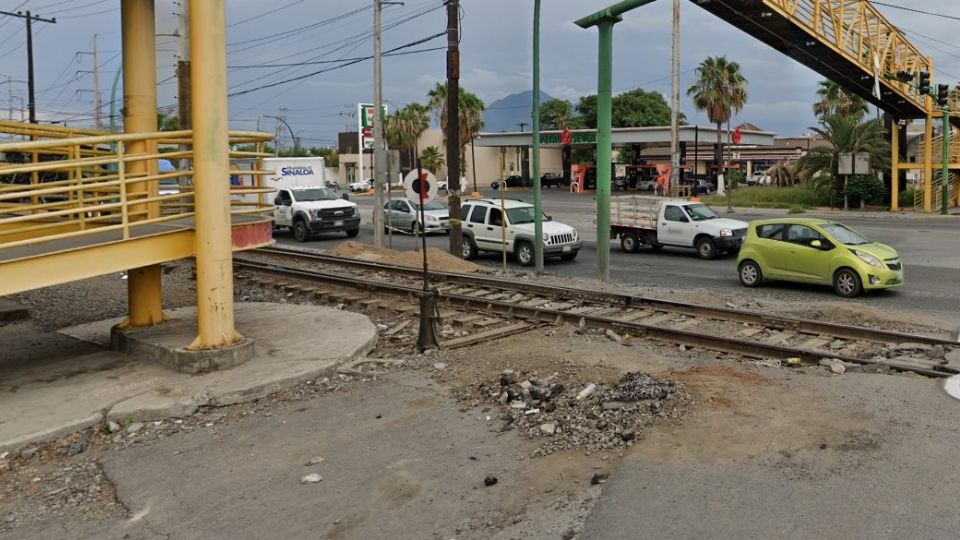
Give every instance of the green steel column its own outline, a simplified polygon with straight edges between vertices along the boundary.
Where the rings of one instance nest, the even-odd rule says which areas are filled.
[[[611,175],[612,156],[611,139],[612,121],[611,117],[612,99],[612,42],[614,19],[609,18],[599,21],[599,55],[597,109],[597,183],[596,187],[597,225],[598,277],[602,284],[609,280],[610,209]]]
[[[533,189],[535,212],[535,248],[534,253],[536,274],[543,274],[543,242],[542,206],[540,176],[540,148],[541,144],[540,127],[540,20],[541,0],[534,1],[533,57],[533,116],[532,120],[533,128],[532,156],[533,162]]]
[[[942,186],[941,209],[940,213],[944,215],[948,214],[949,158],[950,118],[949,109],[944,106],[943,113],[943,139],[942,152]]]

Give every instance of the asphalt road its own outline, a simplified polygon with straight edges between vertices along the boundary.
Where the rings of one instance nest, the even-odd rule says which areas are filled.
[[[956,308],[960,300],[960,252],[956,238],[960,228],[960,217],[919,217],[897,214],[868,214],[853,212],[843,215],[837,212],[809,212],[802,217],[823,217],[844,222],[871,238],[893,246],[903,257],[906,273],[906,284],[895,290],[874,292],[850,301],[875,308],[895,310],[904,309],[929,314],[951,321],[955,329],[960,329],[960,314]],[[660,287],[673,290],[701,290],[728,295],[801,302],[838,301],[831,288],[781,283],[766,283],[759,289],[745,289],[738,284],[735,257],[726,256],[712,261],[701,260],[690,250],[666,248],[659,252],[630,254],[620,251],[618,240],[611,240],[610,278],[613,285]],[[597,275],[596,235],[593,224],[595,199],[591,194],[573,194],[559,190],[543,190],[544,210],[555,220],[576,227],[585,244],[577,260],[570,263],[548,258],[544,267],[547,273],[584,279],[594,279]],[[362,218],[361,234],[355,240],[373,243],[372,212],[373,196],[355,196],[351,199],[360,206]],[[747,221],[785,215],[785,210],[742,209],[729,216],[722,207],[716,209],[721,215]],[[414,249],[419,240],[405,233],[393,233],[392,248],[400,250]],[[344,234],[330,234],[310,241],[309,248],[326,249],[345,239]],[[429,235],[427,245],[448,250],[449,238],[444,235]],[[491,266],[501,266],[501,254],[482,254],[478,263]],[[276,237],[279,244],[297,244],[284,232],[277,232]],[[532,201],[532,193],[520,191],[507,196]],[[510,271],[530,271],[509,258],[508,264]],[[496,198],[494,192],[484,194]]]

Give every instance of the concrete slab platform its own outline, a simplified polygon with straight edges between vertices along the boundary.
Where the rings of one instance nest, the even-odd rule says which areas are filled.
[[[29,318],[29,312],[27,308],[17,303],[0,297],[0,323],[16,321]]]
[[[332,371],[338,366],[364,356],[377,342],[376,328],[368,318],[359,314],[317,306],[261,303],[249,303],[236,305],[237,328],[243,335],[256,341],[254,358],[231,369],[198,375],[177,372],[150,360],[120,352],[82,348],[79,354],[69,353],[40,362],[22,362],[2,357],[12,353],[0,350],[0,367],[7,366],[0,374],[0,451],[19,448],[36,441],[52,438],[84,428],[105,420],[144,419],[188,415],[205,404],[226,405],[258,398]],[[85,325],[81,330],[67,329],[66,334],[107,335],[116,320],[102,321],[99,333],[94,325]],[[169,311],[172,318],[189,319],[195,315],[194,307]],[[48,332],[39,336],[21,336],[23,340],[42,338],[68,339],[61,335]],[[185,330],[181,343],[189,343],[195,337]],[[28,323],[24,331],[43,332]]]

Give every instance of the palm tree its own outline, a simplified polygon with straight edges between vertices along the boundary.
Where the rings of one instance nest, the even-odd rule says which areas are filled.
[[[817,92],[818,100],[813,106],[813,111],[816,117],[822,120],[829,115],[855,116],[860,120],[868,111],[867,103],[861,97],[848,91],[833,81],[829,80],[819,81]]]
[[[463,174],[465,161],[465,150],[467,142],[472,142],[483,127],[483,113],[485,109],[485,105],[479,97],[459,87],[459,117],[457,122],[460,145],[460,173]],[[445,135],[448,133],[447,104],[448,89],[446,83],[437,83],[433,89],[428,92],[428,107],[434,111],[435,116],[439,122]],[[472,168],[475,172],[475,158]],[[474,189],[476,189],[476,180],[474,179]]]
[[[421,135],[429,126],[429,110],[426,106],[413,102],[398,110],[386,120],[386,136],[389,146],[407,151],[412,164],[417,151],[417,144]]]
[[[420,155],[421,164],[426,169],[436,173],[445,165],[445,159],[439,148],[435,146],[429,146],[424,149]]]
[[[810,149],[807,154],[797,161],[797,170],[800,176],[819,190],[828,190],[833,194],[840,194],[844,192],[842,180],[839,173],[839,158],[841,154],[867,153],[870,157],[871,167],[875,170],[889,168],[890,150],[889,144],[886,140],[886,130],[881,119],[875,119],[864,122],[856,115],[843,116],[839,115],[828,115],[823,120],[822,128],[813,127],[809,128],[818,134],[831,146],[819,146]]]
[[[696,69],[697,79],[687,92],[692,98],[697,109],[706,112],[709,120],[717,125],[717,164],[723,163],[721,134],[722,124],[729,121],[734,112],[738,112],[745,106],[747,99],[747,81],[742,74],[738,63],[729,61],[723,56],[718,57],[707,57]],[[732,211],[730,195],[728,194],[728,211]],[[723,189],[722,184],[718,182],[718,189]]]

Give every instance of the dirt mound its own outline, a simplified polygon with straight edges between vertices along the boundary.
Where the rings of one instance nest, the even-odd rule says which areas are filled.
[[[385,248],[381,248],[355,241],[346,241],[325,252],[329,255],[415,268],[422,266],[422,253],[418,251],[409,251],[401,252]],[[465,273],[490,273],[490,270],[453,256],[446,252],[436,248],[427,248],[429,270],[446,272]]]

